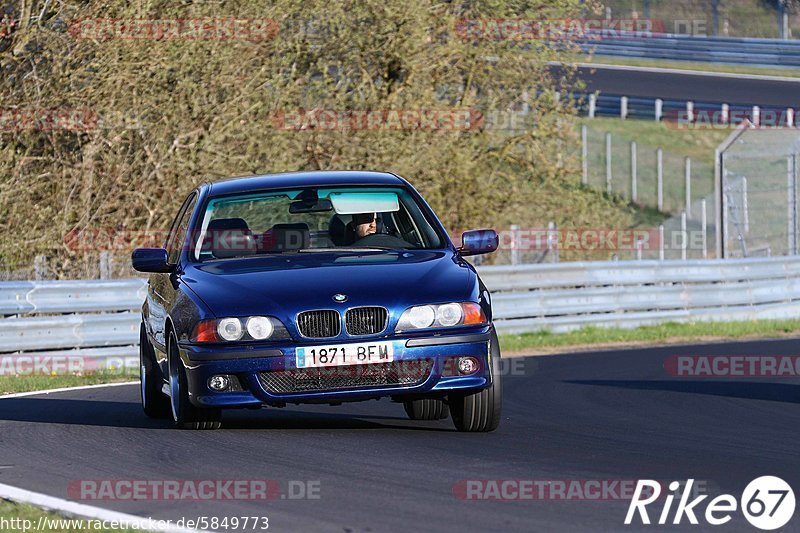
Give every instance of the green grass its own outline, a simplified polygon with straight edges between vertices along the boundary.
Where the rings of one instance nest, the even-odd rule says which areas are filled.
[[[655,326],[648,326],[632,329],[590,327],[562,334],[557,334],[546,332],[529,333],[518,335],[500,335],[501,349],[505,352],[521,352],[577,346],[587,346],[605,344],[641,344],[669,342],[689,342],[720,339],[733,339],[749,337],[778,337],[792,335],[800,335],[800,319],[796,320],[770,320],[739,322],[714,322],[685,324],[667,323]]]
[[[69,387],[88,385],[109,383],[130,381],[138,378],[138,374],[132,371],[121,372],[103,371],[77,375],[55,375],[51,376],[43,375],[0,376],[0,395],[4,394]]]
[[[79,519],[64,518],[56,514],[44,511],[34,506],[0,500],[0,523],[6,521],[7,528],[2,531],[35,531],[41,517],[44,519],[42,531],[52,533],[75,533],[89,531],[134,531],[129,529],[111,529],[105,528],[101,529],[95,528],[97,521],[83,521],[83,529],[75,521]]]

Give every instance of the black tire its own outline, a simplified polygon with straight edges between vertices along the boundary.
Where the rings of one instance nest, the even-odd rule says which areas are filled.
[[[453,423],[459,431],[470,432],[488,432],[496,430],[501,420],[502,402],[502,386],[500,366],[500,351],[496,333],[493,332],[491,340],[490,361],[492,372],[492,386],[476,392],[464,394],[453,393],[448,396]]]
[[[139,357],[140,361],[140,379],[141,383],[140,390],[141,404],[144,412],[148,417],[160,419],[169,417],[171,411],[169,398],[163,394],[162,387],[164,381],[161,372],[156,364],[154,350],[148,341],[143,322],[140,327]]]
[[[404,408],[408,416],[412,420],[438,420],[447,418],[451,415],[448,405],[441,399],[433,399],[422,399],[407,401],[403,402]]]
[[[169,372],[170,376],[170,408],[175,426],[180,429],[203,430],[215,430],[221,427],[222,413],[220,409],[200,408],[192,404],[189,398],[188,383],[185,369],[177,351],[177,339],[171,333],[168,343]]]

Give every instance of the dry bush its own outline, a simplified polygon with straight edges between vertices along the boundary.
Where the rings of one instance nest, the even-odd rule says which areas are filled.
[[[0,128],[0,264],[29,263],[39,252],[53,257],[51,267],[58,276],[80,276],[96,255],[68,247],[63,236],[88,229],[160,230],[168,227],[178,206],[190,189],[202,182],[235,175],[314,169],[372,169],[398,172],[420,189],[449,229],[514,224],[540,228],[553,219],[561,226],[624,227],[630,222],[630,211],[620,203],[579,187],[578,163],[567,147],[574,145],[574,111],[568,98],[554,99],[557,83],[551,79],[545,62],[558,59],[562,52],[554,47],[462,38],[454,29],[459,19],[507,18],[560,18],[578,15],[579,0],[456,2],[373,0],[339,2],[278,0],[268,7],[253,1],[203,3],[145,0],[123,2],[27,0],[13,6],[15,26],[0,42],[1,109],[88,111],[88,128]],[[296,110],[475,109],[490,117],[499,112],[517,112],[525,106],[530,109],[523,129],[511,131],[487,126],[467,131],[287,131],[273,127],[276,116]],[[188,19],[202,17],[268,18],[277,22],[278,35],[264,40],[84,39],[69,30],[78,19]]]

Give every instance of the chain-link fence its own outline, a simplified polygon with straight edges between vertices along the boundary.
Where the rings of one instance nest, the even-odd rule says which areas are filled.
[[[736,132],[720,147],[718,164],[722,203],[720,216],[722,225],[721,245],[723,257],[745,257],[779,255],[793,255],[798,253],[798,154],[800,150],[800,131],[792,128],[762,129],[745,125]]]

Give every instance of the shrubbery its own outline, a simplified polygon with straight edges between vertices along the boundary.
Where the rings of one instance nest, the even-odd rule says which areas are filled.
[[[347,2],[278,0],[268,7],[251,0],[220,4],[140,0],[109,7],[107,2],[28,2],[6,19],[18,21],[5,38],[5,51],[0,52],[0,110],[5,114],[0,129],[0,264],[29,263],[37,252],[57,258],[50,266],[59,276],[78,275],[93,255],[69,249],[63,236],[87,229],[153,230],[167,228],[183,197],[198,183],[235,175],[309,169],[371,169],[395,171],[419,187],[449,229],[515,224],[540,228],[553,219],[562,227],[624,227],[630,223],[630,211],[621,203],[581,188],[575,146],[572,102],[556,98],[546,62],[559,59],[560,50],[531,42],[526,46],[493,39],[468,40],[456,30],[459,20],[494,18],[562,18],[578,15],[579,0],[456,2],[369,0]],[[256,39],[91,39],[95,26],[80,26],[80,19],[193,19],[207,17],[269,20],[276,25]],[[358,112],[396,110],[478,113],[477,127],[414,130],[394,127],[294,131],[298,115],[311,127],[322,111]],[[527,109],[524,129],[496,128],[498,122]],[[47,127],[59,121],[73,120],[71,128]],[[41,121],[40,127],[30,127],[29,120]]]

